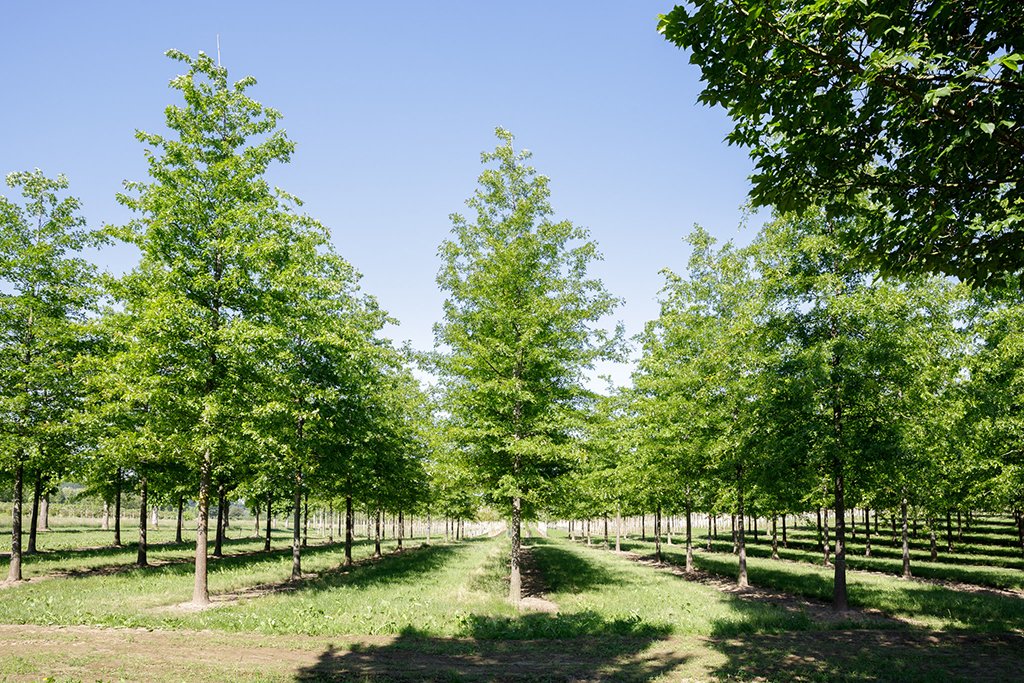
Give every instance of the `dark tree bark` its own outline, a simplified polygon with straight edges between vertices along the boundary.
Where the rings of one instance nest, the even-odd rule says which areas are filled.
[[[779,560],[778,549],[777,524],[777,515],[772,515],[772,552],[771,559],[775,560]]]
[[[223,553],[224,526],[225,512],[224,499],[225,501],[225,488],[222,482],[218,487],[218,502],[217,517],[215,531],[215,548],[213,554],[216,557],[222,557]]]
[[[510,569],[510,601],[517,606],[521,601],[522,594],[521,577],[521,539],[520,534],[521,512],[521,497],[513,497],[512,515]],[[518,464],[519,457],[517,453],[516,458]]]
[[[655,558],[658,563],[662,562],[661,536],[662,532],[661,527],[661,508],[660,504],[656,506],[654,521],[654,532],[656,551]]]
[[[397,517],[398,526],[397,537],[397,548],[399,551],[403,550],[404,524],[404,516],[402,511],[399,511]]]
[[[378,558],[382,557],[381,548],[381,508],[378,506],[376,510],[374,538],[375,545],[374,558]]]
[[[148,514],[147,510],[148,484],[146,476],[140,477],[140,503],[139,526],[139,540],[137,558],[136,564],[141,567],[147,566],[147,518]]]
[[[328,516],[326,524],[327,529],[328,533],[328,543],[333,543],[334,533],[334,518],[333,499],[329,503]]]
[[[787,529],[787,522],[786,517],[787,517],[784,513],[782,516],[782,538],[783,546],[788,548]]]
[[[925,520],[929,527],[930,539],[930,562],[937,562],[937,548],[935,528],[935,518],[929,515],[929,517]]]
[[[690,489],[687,486],[686,495],[686,558],[685,573],[692,573],[693,569],[692,521],[692,510]]]
[[[272,495],[269,491],[267,494],[267,509],[265,534],[264,551],[270,551],[271,547],[272,519]]]
[[[608,516],[606,512],[604,515],[604,539],[603,548],[608,551],[609,548],[609,539]]]
[[[905,496],[901,502],[902,538],[903,579],[911,579],[911,574],[909,548],[907,508],[908,501]]]
[[[42,477],[41,473],[37,473],[35,479],[33,489],[33,498],[30,515],[30,528],[27,548],[24,554],[29,555],[37,553],[37,536],[39,516],[39,506],[41,497],[42,485]]]
[[[208,541],[210,490],[213,468],[213,452],[209,449],[205,449],[200,469],[200,483],[197,500],[197,535],[196,544],[194,588],[192,602],[197,605],[206,605],[210,603],[208,585]]]
[[[48,524],[49,507],[50,499],[50,491],[46,491],[43,496],[40,502],[40,531],[47,532],[51,531]]]
[[[739,559],[738,566],[738,587],[742,589],[749,587],[747,572],[744,526],[741,521],[739,525],[737,542]],[[738,516],[742,521],[744,513],[743,486],[743,465],[737,465],[737,472]]]
[[[184,498],[183,495],[179,494],[178,499],[177,513],[176,534],[175,543],[182,543],[183,515]]]
[[[864,514],[865,540],[865,557],[871,557],[871,528],[869,516],[869,510],[865,507]],[[876,516],[876,524],[877,522],[877,514]]]
[[[12,529],[11,554],[8,577],[8,581],[22,581],[22,548],[21,544],[22,528],[22,503],[24,483],[24,468],[23,463],[24,453],[21,448],[16,453],[16,461],[14,483],[14,498],[12,508]]]
[[[109,501],[105,500],[104,499],[103,504],[101,523],[101,530],[105,531],[109,531]]]
[[[947,541],[947,552],[952,553],[953,551],[953,542],[952,519],[951,510],[947,509],[946,512],[946,519]]]
[[[303,478],[301,467],[296,470],[295,481],[295,487],[293,499],[293,522],[292,555],[292,565],[291,580],[297,580],[301,578],[301,538],[302,494]],[[301,439],[301,421],[300,426],[299,438]]]
[[[116,473],[115,489],[114,540],[114,546],[119,547],[122,545],[121,540],[120,526],[121,514],[121,499],[122,477],[121,468],[117,468]]]

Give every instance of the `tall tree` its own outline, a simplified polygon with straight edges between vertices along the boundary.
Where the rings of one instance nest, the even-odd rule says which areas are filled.
[[[1019,271],[1024,260],[1024,236],[1020,229],[1024,194],[1024,82],[1024,28],[1016,0],[896,0],[819,2],[810,0],[691,0],[659,18],[659,30],[675,45],[690,50],[690,62],[699,66],[705,86],[699,98],[704,104],[724,106],[735,122],[728,142],[748,147],[757,165],[750,194],[756,205],[771,205],[784,212],[825,205],[832,215],[861,216],[863,220],[844,223],[841,237],[885,273],[940,272],[983,284]]]
[[[495,132],[501,142],[494,152],[481,154],[483,163],[497,162],[479,176],[480,187],[466,203],[475,213],[475,222],[453,213],[452,237],[439,247],[443,265],[436,280],[447,295],[444,321],[435,326],[435,344],[448,350],[436,356],[456,440],[462,443],[473,470],[494,503],[510,516],[512,544],[510,598],[516,604],[521,598],[520,523],[531,514],[552,479],[564,470],[562,459],[576,423],[575,409],[584,394],[583,375],[596,359],[614,357],[616,340],[593,326],[618,304],[598,280],[587,278],[588,265],[600,256],[586,231],[566,221],[553,222],[548,179],[525,164],[531,154],[513,151],[513,135],[499,127]]]
[[[127,322],[123,334],[132,360],[121,365],[133,369],[132,399],[149,406],[161,430],[185,441],[185,452],[199,474],[197,536],[193,603],[208,604],[207,563],[207,522],[212,478],[219,462],[233,454],[244,454],[232,423],[254,407],[257,372],[265,322],[282,303],[276,293],[272,276],[286,267],[295,241],[308,230],[317,230],[314,221],[293,211],[294,198],[269,186],[262,176],[273,162],[287,162],[295,146],[277,126],[280,114],[245,95],[255,81],[251,76],[229,85],[227,71],[201,52],[196,59],[172,50],[166,55],[188,67],[187,73],[171,80],[170,87],[181,92],[185,104],[165,109],[169,136],[138,131],[135,137],[146,145],[151,183],[125,182],[128,193],[118,199],[140,217],[112,233],[142,250],[140,266],[110,288],[124,308]]]
[[[6,179],[9,188],[19,188],[26,204],[21,206],[0,195],[0,436],[10,448],[3,448],[0,465],[13,473],[14,493],[11,560],[8,579],[21,581],[22,502],[26,467],[34,459],[40,459],[47,443],[62,441],[58,433],[77,397],[78,382],[71,368],[88,338],[84,330],[85,316],[96,300],[92,266],[71,254],[98,240],[85,229],[78,199],[58,197],[69,185],[63,175],[50,180],[38,170],[9,174]]]

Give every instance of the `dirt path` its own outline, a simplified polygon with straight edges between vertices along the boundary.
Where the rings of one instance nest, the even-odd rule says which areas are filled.
[[[0,679],[8,683],[34,683],[50,677],[60,681],[151,681],[155,683],[225,681],[272,683],[346,680],[385,681],[603,681],[607,680],[668,681],[753,680],[757,681],[860,680],[924,681],[945,679],[986,682],[1024,680],[1024,639],[1018,636],[883,630],[810,631],[731,638],[687,637],[653,638],[585,638],[562,641],[482,641],[394,636],[282,636],[181,631],[163,631],[0,625]]]

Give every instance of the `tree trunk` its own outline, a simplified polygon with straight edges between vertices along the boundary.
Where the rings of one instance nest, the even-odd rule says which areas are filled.
[[[958,529],[957,538],[957,542],[962,542],[963,538],[963,529],[961,512],[958,508],[957,513],[957,531]]]
[[[23,462],[24,452],[22,448],[16,452],[16,461],[14,483],[14,498],[12,508],[12,530],[11,553],[8,577],[8,581],[22,581],[22,557],[21,546],[22,524],[22,504],[24,480],[24,471]]]
[[[616,541],[615,548],[616,552],[621,552],[621,544],[620,542],[622,521],[620,509],[619,505],[617,503],[616,508]]]
[[[710,552],[712,548],[712,529],[714,524],[712,515],[709,511],[708,516],[708,530],[706,547],[706,551]]]
[[[328,539],[328,544],[333,543],[334,533],[333,527],[334,521],[334,517],[333,500],[329,500],[328,514],[326,523]]]
[[[646,542],[646,524],[645,515],[641,515],[641,540]]]
[[[778,549],[777,526],[777,515],[772,515],[772,552],[771,559],[775,560],[779,560]]]
[[[139,525],[139,541],[137,557],[137,565],[141,567],[147,566],[147,510],[148,484],[146,476],[140,477],[140,502]]]
[[[738,563],[738,587],[743,590],[749,586],[747,572],[745,542],[744,526],[741,521],[739,526],[737,539],[739,560]],[[738,516],[742,521],[744,515],[743,490],[743,469],[742,465],[737,465],[737,470]]]
[[[953,542],[952,519],[951,510],[947,509],[946,512],[946,519],[947,541],[947,552],[952,553],[953,551]]]
[[[375,542],[375,549],[373,557],[378,558],[382,557],[381,548],[381,508],[378,506],[376,510],[374,538]]]
[[[586,521],[586,528],[587,546],[592,546],[591,531],[591,520],[589,517]]]
[[[209,513],[210,488],[212,473],[212,453],[208,448],[204,453],[200,473],[200,484],[197,501],[197,534],[195,560],[195,566],[194,589],[192,602],[197,605],[206,605],[210,603],[208,587],[207,564]]]
[[[397,543],[397,548],[399,551],[403,550],[404,524],[404,519],[403,512],[400,510],[397,517],[398,524]]]
[[[787,523],[786,516],[784,513],[782,516],[782,536],[783,546],[788,548],[787,531]]]
[[[686,558],[685,573],[692,573],[693,569],[692,522],[692,516],[691,496],[689,487],[687,487],[686,494]]]
[[[901,503],[902,537],[903,579],[911,579],[911,574],[909,548],[907,509],[907,500],[905,496]]]
[[[158,506],[154,506],[150,509],[151,523],[151,527],[155,530],[159,530],[159,511]]]
[[[661,527],[661,507],[659,503],[656,507],[654,521],[654,532],[656,551],[655,558],[658,563],[662,563],[661,536],[662,532]]]
[[[224,504],[225,492],[223,482],[218,487],[218,500],[217,517],[215,531],[215,546],[213,554],[216,557],[222,557],[223,553],[224,523]]]
[[[871,557],[871,527],[869,513],[869,509],[865,508],[864,513],[865,541],[865,557]],[[876,523],[877,521],[877,514],[876,516]]]
[[[105,531],[109,531],[109,502],[104,499],[103,503],[101,523],[101,530]]]
[[[301,578],[301,538],[302,494],[303,478],[301,466],[296,470],[295,479],[295,488],[293,498],[293,513],[292,564],[291,579],[296,580]],[[299,438],[301,439],[301,428]]]
[[[520,532],[521,514],[521,498],[517,496],[513,498],[512,513],[511,537],[510,572],[510,588],[509,597],[513,605],[519,606],[522,597],[521,582],[521,536]],[[519,457],[517,454],[516,459],[518,464]]]
[[[608,516],[606,512],[604,515],[604,539],[603,548],[608,551],[609,548],[609,539]]]
[[[930,537],[930,562],[937,562],[937,549],[935,527],[935,519],[930,514],[926,520],[929,527]]]
[[[845,480],[842,460],[838,456],[833,459],[835,515],[836,524],[835,551],[835,563],[833,597],[833,612],[844,612],[849,609],[848,604],[846,575],[845,530]],[[841,409],[835,420],[841,420]]]
[[[184,499],[183,495],[179,494],[178,501],[177,515],[176,532],[176,537],[175,542],[179,544],[183,542],[182,536],[183,520],[183,511]]]
[[[345,555],[344,566],[349,567],[353,565],[352,552],[354,537],[354,515],[353,511],[352,498],[351,494],[346,494],[346,501],[345,528]]]
[[[665,527],[666,533],[666,544],[672,547],[672,515],[670,514],[666,519]]]
[[[309,506],[308,505],[308,492],[305,492],[303,499],[302,531],[301,544],[302,547],[307,547],[308,541]]]
[[[425,545],[429,546],[431,542],[431,531],[432,517],[429,509],[427,513],[426,526],[426,536]]]
[[[738,532],[737,531],[736,515],[734,512],[731,516],[731,529],[733,543],[733,547],[732,554],[738,554],[739,550]]]
[[[121,546],[120,522],[121,518],[121,491],[122,481],[121,468],[117,468],[116,472],[115,495],[114,545],[117,547]]]
[[[30,528],[27,548],[25,552],[26,555],[31,555],[36,553],[37,535],[39,516],[39,504],[41,496],[42,486],[42,477],[41,473],[37,473],[35,479],[33,489],[33,497],[30,516]]]
[[[271,551],[271,546],[272,522],[273,521],[272,508],[272,495],[269,491],[267,494],[267,510],[265,534],[264,551]]]

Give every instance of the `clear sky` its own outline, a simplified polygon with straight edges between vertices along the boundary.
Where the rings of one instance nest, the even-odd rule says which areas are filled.
[[[282,125],[297,145],[291,164],[274,168],[268,180],[306,201],[303,209],[329,227],[336,250],[364,274],[361,287],[402,323],[386,334],[422,349],[433,346],[431,325],[440,318],[443,295],[436,286],[437,247],[450,231],[449,213],[463,212],[481,171],[480,152],[496,147],[496,125],[514,133],[517,147],[532,150],[534,168],[550,177],[555,218],[589,228],[605,257],[593,270],[611,293],[626,300],[616,316],[632,336],[656,315],[662,268],[684,271],[687,254],[683,238],[697,222],[722,240],[751,241],[756,225],[738,231],[752,166],[745,151],[722,142],[731,124],[725,112],[698,105],[699,70],[656,32],[656,15],[671,10],[672,0],[589,1],[343,2],[5,2],[0,52],[4,73],[0,111],[0,173],[39,167],[48,175],[65,173],[90,225],[125,223],[131,217],[114,199],[124,180],[147,180],[142,144],[133,139],[134,129],[163,133],[163,108],[179,101],[167,82],[185,69],[162,54],[169,49],[216,54],[219,34],[222,61],[233,81],[252,74],[259,83],[248,94],[283,113]],[[95,255],[100,267],[120,273],[135,266],[132,250],[114,247]],[[603,367],[619,384],[628,381],[629,367]]]

